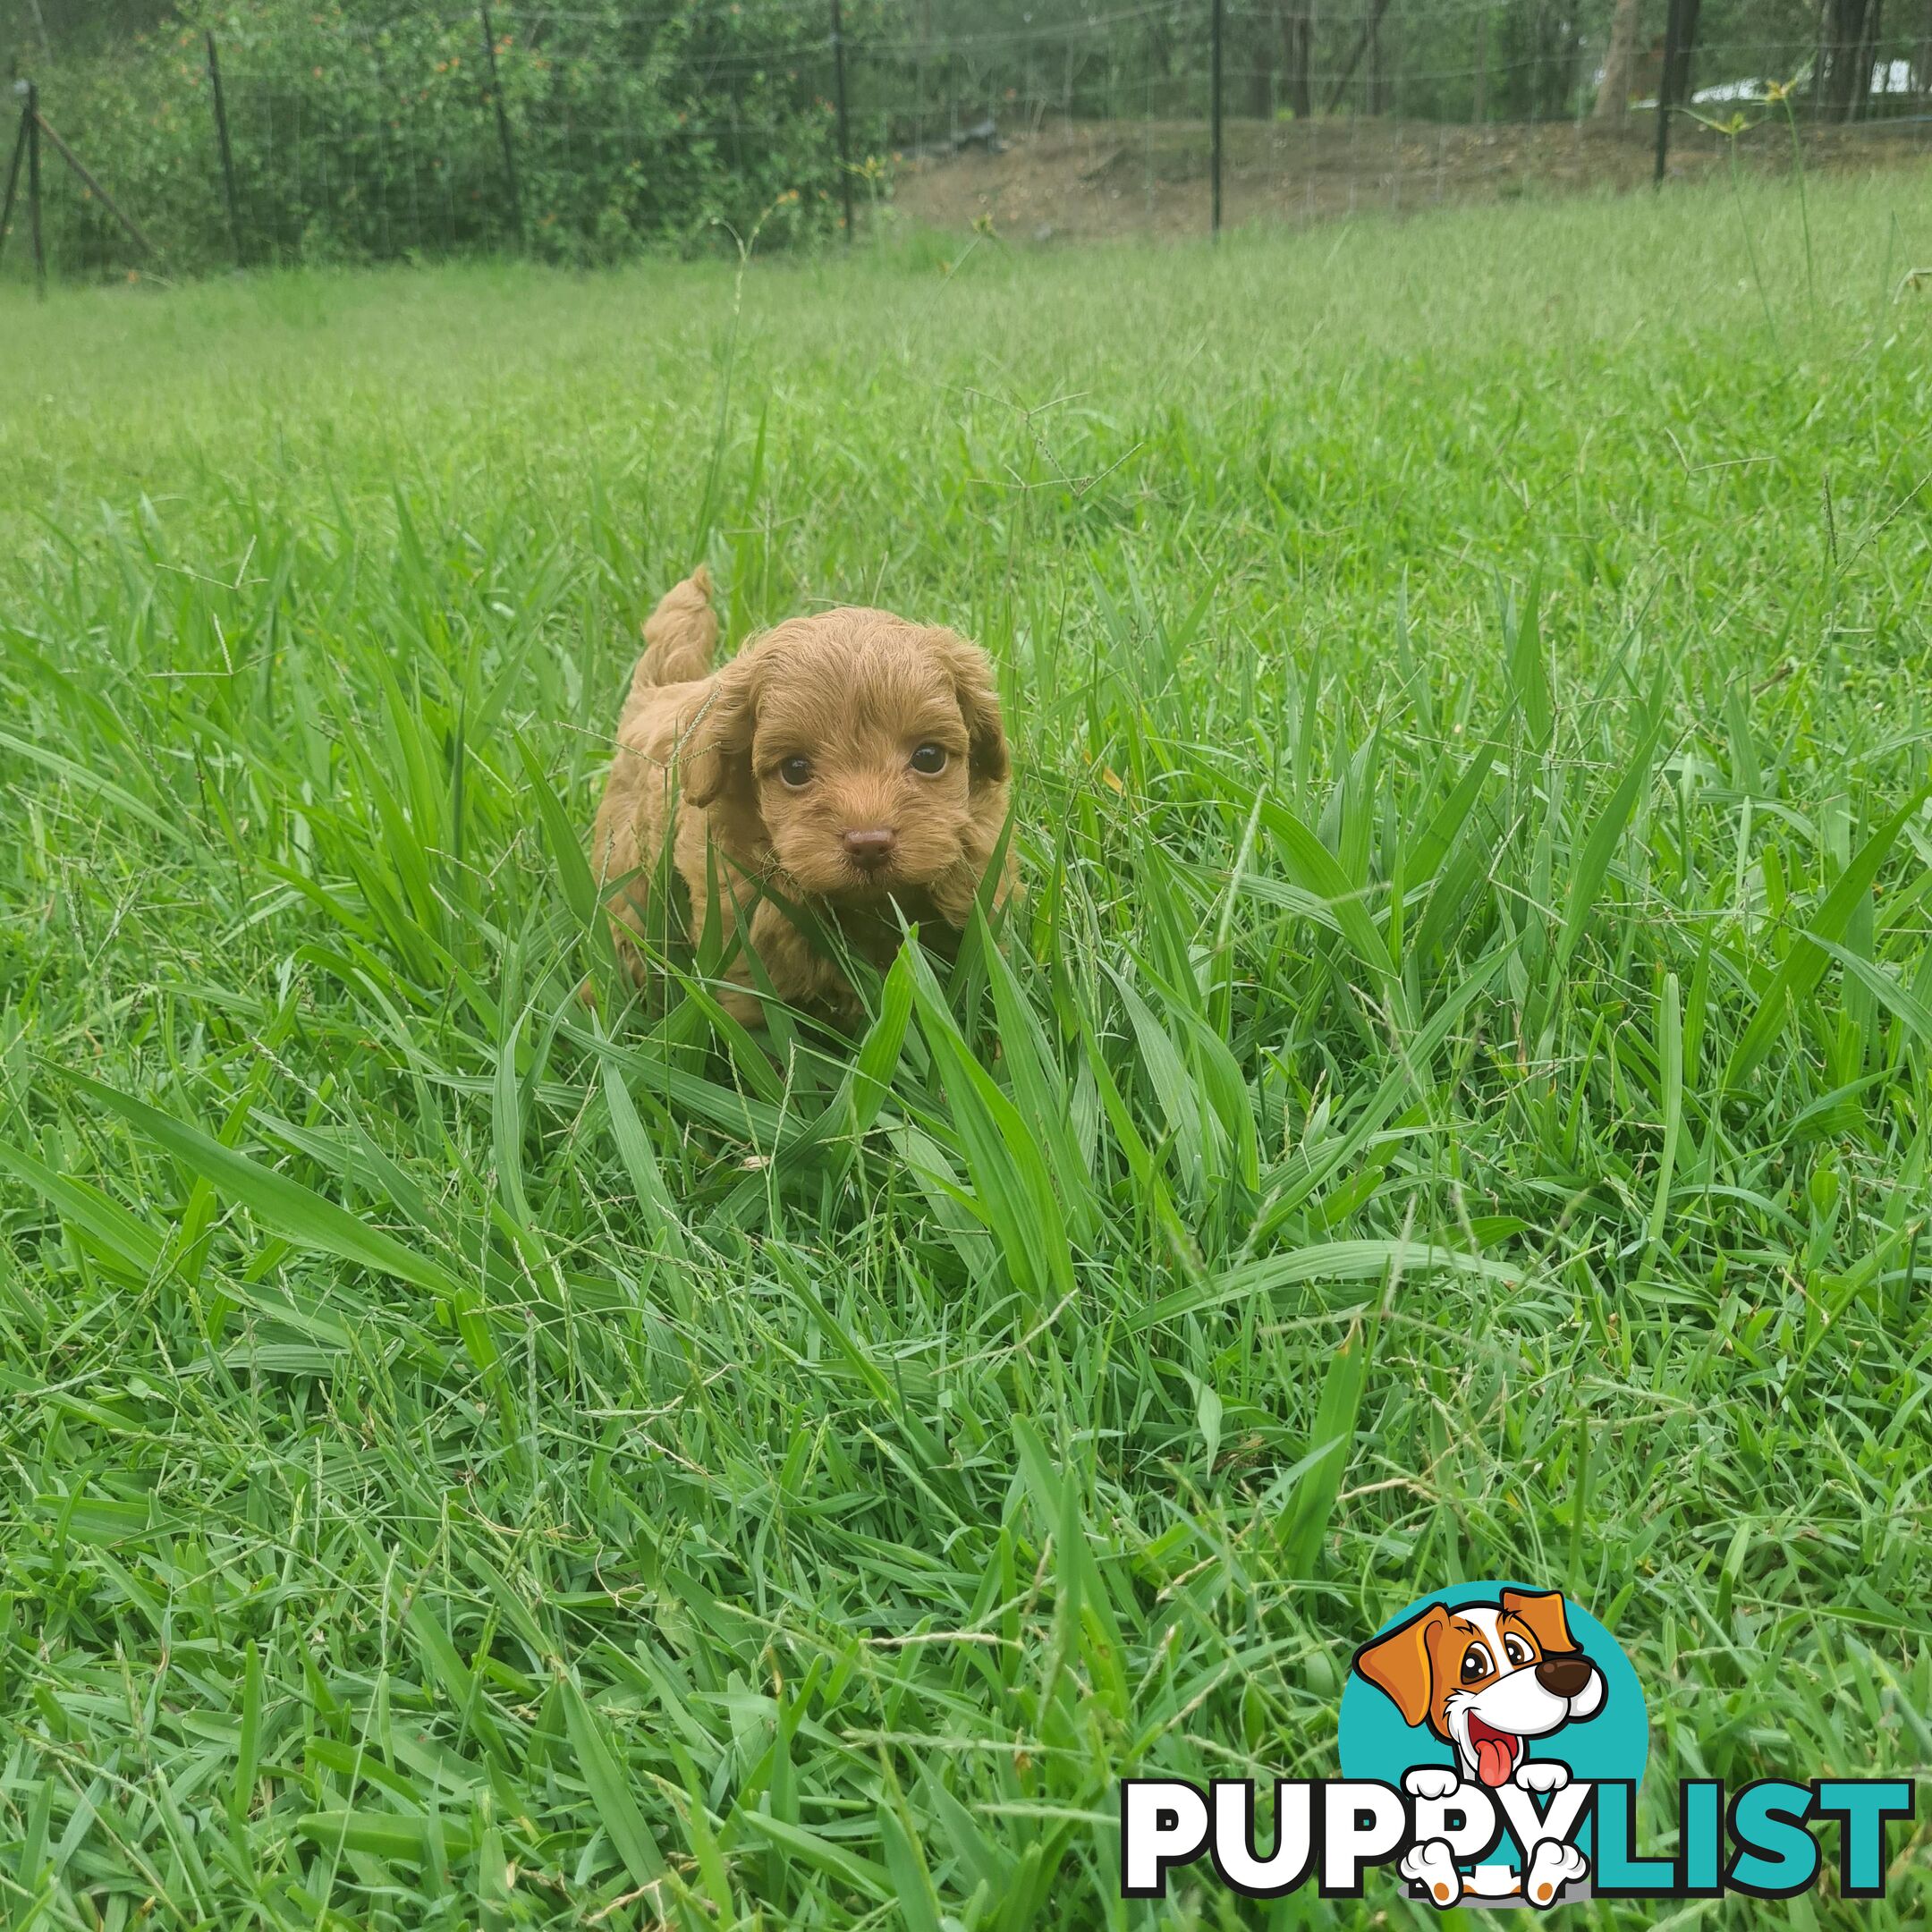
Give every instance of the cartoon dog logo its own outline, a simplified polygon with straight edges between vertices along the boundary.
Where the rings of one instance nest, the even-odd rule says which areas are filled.
[[[1502,1589],[1494,1603],[1430,1604],[1357,1651],[1353,1668],[1392,1699],[1408,1726],[1425,1726],[1455,1752],[1456,1768],[1419,1765],[1405,1773],[1403,1785],[1412,1797],[1447,1801],[1462,1785],[1546,1794],[1568,1785],[1572,1769],[1560,1757],[1531,1755],[1530,1745],[1599,1714],[1606,1700],[1606,1675],[1572,1638],[1562,1594]],[[1467,1892],[1484,1896],[1520,1896],[1545,1907],[1588,1876],[1589,1863],[1576,1845],[1554,1841],[1540,1843],[1524,1872],[1491,1865],[1463,1873],[1446,1838],[1427,1838],[1404,1855],[1400,1868],[1418,1894],[1446,1906]]]

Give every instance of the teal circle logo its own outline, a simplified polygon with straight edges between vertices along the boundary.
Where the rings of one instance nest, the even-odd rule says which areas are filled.
[[[1354,1655],[1339,1707],[1339,1749],[1343,1775],[1454,1804],[1453,1792],[1467,1792],[1478,1809],[1531,1803],[1546,1810],[1566,1785],[1642,1781],[1648,1754],[1648,1711],[1638,1676],[1610,1633],[1593,1615],[1560,1592],[1495,1579],[1460,1585],[1419,1600],[1380,1628]],[[1438,1882],[1460,1892],[1477,1865],[1458,1856],[1458,1839],[1444,1835],[1456,1872],[1403,1868],[1425,1896]],[[1479,1854],[1500,1888],[1516,1870],[1507,1837]],[[1579,1853],[1591,1850],[1587,1825],[1574,1840]]]

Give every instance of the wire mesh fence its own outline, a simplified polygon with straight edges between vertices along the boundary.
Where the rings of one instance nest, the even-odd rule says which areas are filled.
[[[1612,50],[1622,0],[1358,0],[1333,12],[1311,0],[1165,0],[1074,16],[946,25],[908,15],[902,0],[692,0],[656,12],[614,4],[412,6],[389,18],[258,0],[254,13],[182,20],[118,56],[42,72],[33,141],[21,94],[0,136],[0,155],[40,145],[39,220],[50,273],[94,276],[515,250],[579,264],[617,259],[645,247],[704,248],[979,225],[1024,241],[1086,234],[1206,233],[1216,219],[1287,221],[1648,181],[1656,174],[1657,96],[1667,92],[1671,174],[1932,153],[1932,17],[1883,25],[1876,0],[1836,0],[1677,54],[1656,33]],[[33,272],[24,178],[0,234],[0,275]]]

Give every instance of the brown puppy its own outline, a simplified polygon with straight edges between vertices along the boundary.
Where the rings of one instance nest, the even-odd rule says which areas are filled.
[[[726,940],[749,911],[750,944],[775,990],[789,1003],[851,1021],[860,1010],[846,978],[761,887],[839,930],[852,951],[884,965],[899,945],[898,911],[911,921],[962,928],[1004,830],[1009,792],[1009,759],[989,664],[981,649],[952,633],[868,608],[843,608],[781,623],[713,674],[709,663],[719,630],[703,567],[666,594],[643,628],[646,643],[618,726],[617,747],[597,818],[590,863],[602,886],[621,883],[610,908],[621,952],[636,972],[650,875],[669,826],[674,862],[691,892],[693,936],[701,938],[712,871]],[[721,1001],[735,1017],[756,1023],[763,1010],[750,992],[726,991]],[[755,982],[741,952],[727,970],[740,987]],[[1013,877],[1010,853],[997,891],[1004,897]]]

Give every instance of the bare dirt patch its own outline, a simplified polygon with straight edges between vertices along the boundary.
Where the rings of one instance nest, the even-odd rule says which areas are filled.
[[[1403,213],[1434,206],[1648,186],[1652,177],[1654,123],[1649,114],[1633,114],[1620,130],[1585,124],[1477,128],[1359,118],[1277,123],[1229,122],[1224,165],[1224,220],[1231,226],[1256,221],[1305,224],[1373,210]],[[995,232],[1021,242],[1144,234],[1179,238],[1206,232],[1210,204],[1208,130],[1199,122],[1046,123],[1035,132],[1009,136],[1003,152],[906,159],[898,169],[894,200],[901,215],[919,225],[957,230],[990,218]],[[1802,143],[1806,167],[1856,169],[1932,158],[1932,119],[1805,131]],[[1729,165],[1731,138],[1690,125],[1674,131],[1671,179],[1694,181]],[[1790,130],[1782,121],[1769,120],[1735,137],[1740,168],[1760,173],[1787,173],[1793,164]]]

